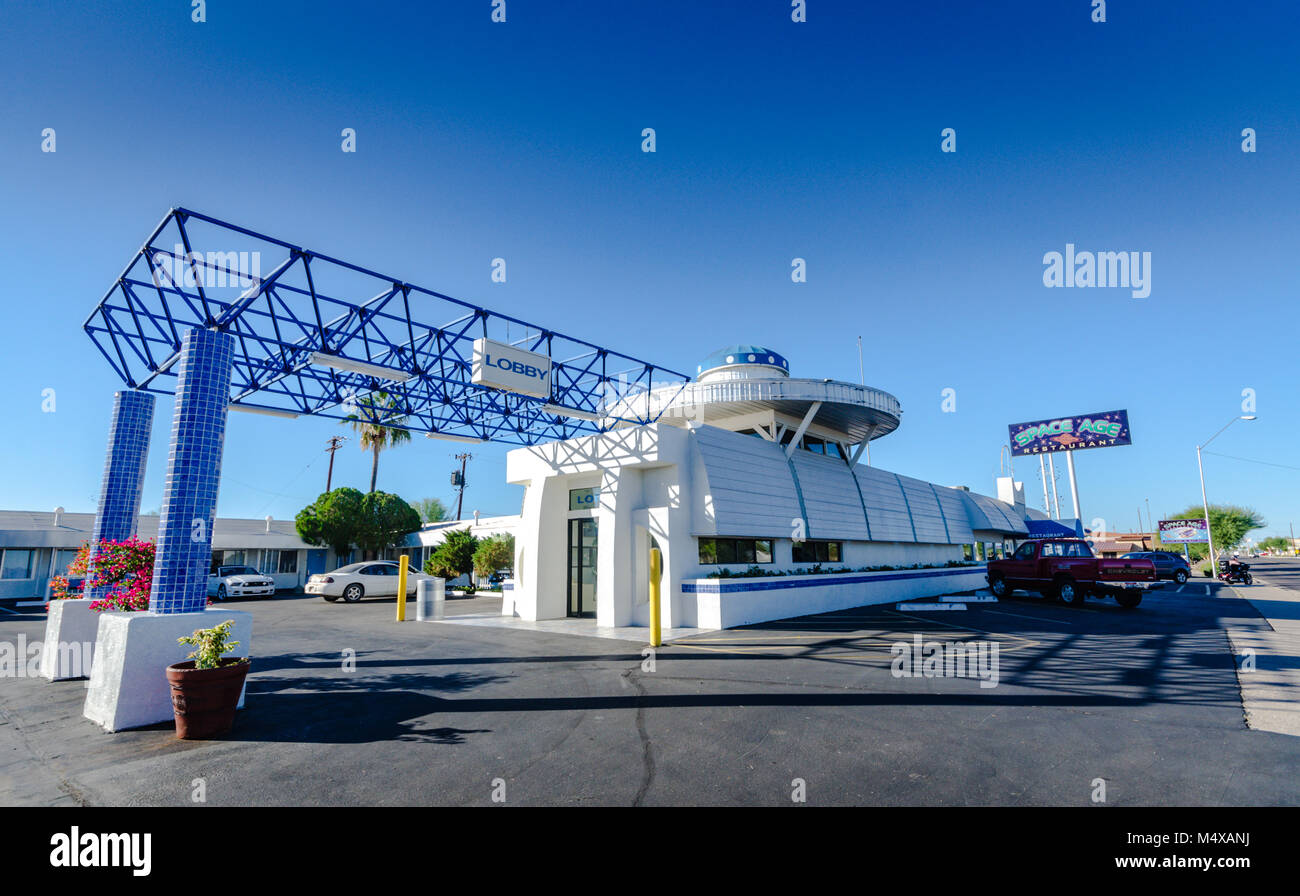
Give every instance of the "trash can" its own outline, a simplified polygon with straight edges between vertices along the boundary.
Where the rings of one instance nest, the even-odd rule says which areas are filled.
[[[417,584],[416,615],[417,621],[443,618],[443,612],[445,605],[445,580],[441,578],[420,579]]]

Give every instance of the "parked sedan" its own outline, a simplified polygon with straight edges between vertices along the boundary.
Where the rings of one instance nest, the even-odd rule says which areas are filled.
[[[399,576],[399,564],[392,561],[368,561],[348,565],[329,573],[310,576],[304,589],[306,593],[320,595],[325,601],[333,602],[342,597],[345,602],[358,602],[364,597],[396,597],[398,588]],[[435,578],[413,569],[408,569],[407,580],[407,596],[415,595],[418,580]]]
[[[208,577],[207,595],[223,601],[229,597],[258,596],[274,596],[275,586],[273,579],[269,576],[258,572],[255,568],[247,566],[223,566]]]
[[[1145,552],[1132,552],[1123,555],[1121,559],[1140,559],[1152,561],[1155,566],[1158,579],[1170,579],[1180,585],[1185,584],[1191,575],[1191,567],[1187,560],[1180,554],[1166,551],[1147,551]]]

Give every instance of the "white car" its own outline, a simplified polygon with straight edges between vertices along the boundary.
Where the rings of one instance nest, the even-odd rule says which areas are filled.
[[[275,596],[275,585],[271,576],[260,573],[251,566],[220,566],[216,573],[209,575],[207,585],[207,595],[223,601],[229,597],[258,596]]]
[[[330,573],[312,575],[305,586],[305,593],[319,595],[328,602],[336,602],[341,596],[345,602],[358,602],[364,597],[396,597],[398,588],[399,576],[399,563],[392,561],[367,561],[344,566]],[[419,579],[431,580],[435,578],[412,568],[407,573],[407,595],[414,596]]]

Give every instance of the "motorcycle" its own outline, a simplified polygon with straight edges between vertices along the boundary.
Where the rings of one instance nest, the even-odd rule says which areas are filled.
[[[1218,579],[1227,585],[1237,583],[1247,585],[1253,584],[1253,579],[1249,571],[1249,565],[1235,560],[1219,560],[1218,565]]]

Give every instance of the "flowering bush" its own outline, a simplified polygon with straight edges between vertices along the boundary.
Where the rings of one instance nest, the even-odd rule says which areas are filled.
[[[80,596],[77,591],[70,589],[68,577],[84,577],[83,593],[100,588],[108,589],[102,598],[92,602],[90,608],[95,611],[114,610],[141,611],[148,609],[156,547],[153,543],[132,537],[119,542],[106,540],[100,542],[94,560],[90,559],[90,544],[83,544],[64,575],[55,576],[51,581],[51,593],[55,599],[64,599]]]

